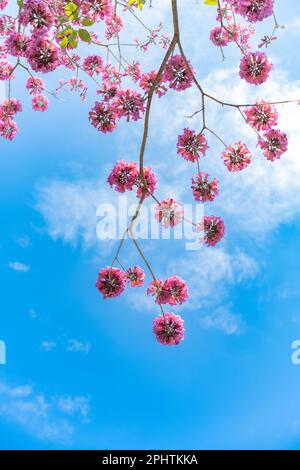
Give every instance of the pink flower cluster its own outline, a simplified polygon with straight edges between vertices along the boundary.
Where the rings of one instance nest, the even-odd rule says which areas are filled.
[[[96,283],[96,287],[103,296],[104,299],[117,297],[122,294],[126,287],[126,284],[130,283],[131,287],[142,286],[145,278],[145,273],[138,265],[132,268],[130,267],[126,272],[121,269],[112,267],[108,267],[104,268],[99,271],[98,278]]]
[[[147,290],[148,295],[151,295],[155,297],[155,302],[159,304],[168,304],[172,305],[181,304],[187,300],[188,296],[188,289],[184,281],[179,277],[179,276],[175,275],[168,278],[164,281],[159,280],[151,281]]]
[[[113,169],[109,175],[108,179],[108,183],[118,192],[123,193],[126,191],[132,191],[136,186],[137,190],[137,197],[141,198],[144,192],[146,197],[155,192],[157,182],[157,178],[154,172],[151,167],[144,167],[144,176],[146,183],[146,188],[143,181],[140,176],[138,167],[135,162],[129,162],[122,160],[117,162]]]

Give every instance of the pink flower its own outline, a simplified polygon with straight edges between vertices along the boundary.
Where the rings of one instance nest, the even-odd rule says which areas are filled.
[[[262,100],[255,103],[252,107],[245,109],[245,113],[248,123],[258,131],[266,130],[271,128],[277,125],[278,118],[278,114],[274,106],[269,104]]]
[[[19,33],[20,32],[13,32],[13,33],[9,35],[5,43],[9,52],[12,56],[21,57],[25,57],[29,42],[29,38],[27,35]]]
[[[222,154],[222,157],[224,161],[225,166],[227,167],[229,171],[234,172],[238,172],[244,169],[250,164],[251,160],[251,155],[246,145],[240,142],[235,143],[235,147],[231,145],[224,150]]]
[[[4,10],[8,4],[8,0],[0,0],[0,10]]]
[[[155,192],[157,183],[157,177],[151,167],[144,167],[144,176],[147,184],[147,188],[149,192],[146,192],[145,197],[146,197],[150,196],[150,192],[152,194]],[[137,197],[140,198],[142,197],[143,193],[144,186],[141,179],[140,175],[138,174],[136,182],[137,188]]]
[[[215,246],[223,237],[225,233],[225,226],[224,222],[220,217],[212,216],[204,216],[201,221],[197,225],[197,231],[203,232],[203,236],[200,239],[200,241],[208,246]]]
[[[131,78],[134,83],[138,82],[141,78],[141,70],[139,62],[133,62],[133,63],[128,65],[125,69],[124,74],[124,76],[128,76],[131,77]]]
[[[101,95],[102,95],[104,101],[109,101],[115,98],[117,95],[119,91],[119,87],[115,84],[105,81],[103,83],[102,89],[100,89],[96,92]]]
[[[220,47],[226,47],[229,41],[230,40],[226,31],[222,26],[217,26],[213,28],[210,34],[210,38],[213,44]]]
[[[41,0],[27,0],[20,14],[20,21],[25,27],[29,24],[36,30],[40,30],[43,32],[47,31],[54,23],[54,16],[51,11],[46,2]]]
[[[244,17],[250,22],[256,22],[261,21],[268,17],[272,14],[274,4],[274,0],[237,0],[236,5],[237,9],[237,13],[238,13]]]
[[[151,72],[143,74],[140,81],[140,84],[139,84],[142,89],[148,93],[151,87],[152,87],[157,76],[157,72],[155,71],[151,71]],[[166,94],[167,90],[167,87],[162,84],[162,79],[160,79],[159,82],[155,88],[155,93],[159,96],[157,97],[161,97]]]
[[[15,31],[15,21],[12,17],[5,15],[4,15],[0,17],[0,36],[7,36],[13,32]]]
[[[104,105],[99,102],[95,102],[95,105],[89,113],[89,120],[94,127],[99,131],[104,133],[111,132],[116,128],[116,115],[114,109],[108,105]]]
[[[83,68],[91,77],[95,74],[99,74],[102,70],[103,64],[102,58],[99,56],[95,55],[91,55],[91,56],[86,57],[83,62]]]
[[[187,66],[185,61],[181,55],[173,55],[169,60],[165,68],[164,75],[164,81],[169,82],[169,87],[177,91],[182,91],[192,86],[193,79],[191,74]],[[192,71],[194,73],[193,68]]]
[[[28,47],[27,58],[30,65],[34,71],[39,72],[47,73],[52,71],[56,69],[61,63],[61,52],[59,48],[46,36],[37,36],[36,39],[33,39]]]
[[[184,338],[184,322],[180,316],[173,313],[169,312],[154,319],[153,326],[153,331],[156,336],[158,342],[163,345],[178,345]]]
[[[104,299],[117,297],[124,291],[126,284],[126,275],[121,269],[108,267],[100,270],[96,284],[97,289],[103,294]]]
[[[114,104],[119,118],[123,116],[126,117],[127,122],[131,120],[136,121],[141,118],[141,114],[143,114],[145,109],[144,105],[144,101],[142,97],[139,93],[132,89],[129,88],[121,90],[120,91],[117,97],[114,101]]]
[[[258,85],[264,83],[268,78],[270,72],[273,66],[268,60],[266,54],[263,52],[249,52],[242,57],[240,64],[240,77],[244,79],[251,84]]]
[[[122,30],[124,25],[123,21],[121,17],[117,15],[113,15],[113,16],[107,18],[106,21],[107,29],[105,33],[106,38],[109,40],[118,35]]]
[[[0,106],[0,120],[4,121],[11,118],[17,113],[22,111],[22,106],[21,102],[17,99],[13,98],[9,99],[7,99],[3,101],[3,102]]]
[[[205,156],[206,151],[209,147],[206,139],[203,133],[196,134],[195,131],[191,130],[187,128],[184,128],[184,133],[178,136],[177,150],[177,154],[179,154],[188,161],[193,162],[197,161],[201,156]]]
[[[45,87],[44,82],[41,78],[35,77],[29,77],[27,81],[26,87],[31,95],[39,94],[43,91]]]
[[[9,78],[13,78],[13,74],[14,66],[5,60],[0,60],[0,81],[4,80],[8,80]]]
[[[87,17],[91,19],[95,22],[97,22],[111,16],[113,12],[112,4],[112,0],[85,0],[81,3],[82,11]]]
[[[127,283],[128,281],[131,285],[131,287],[136,287],[136,286],[140,287],[143,286],[145,275],[144,271],[138,266],[134,266],[134,268],[129,268],[126,273],[127,279]]]
[[[273,161],[280,158],[282,154],[286,152],[288,148],[288,139],[286,134],[277,129],[270,129],[264,133],[263,138],[259,138],[258,145],[263,151],[263,153],[267,160]]]
[[[184,281],[177,275],[172,276],[167,278],[163,284],[163,288],[164,296],[162,303],[167,303],[171,305],[181,304],[186,301],[189,295],[188,293],[188,289]]]
[[[215,200],[215,196],[219,194],[218,189],[218,180],[215,178],[209,181],[209,175],[201,170],[200,174],[196,173],[192,179],[192,186],[191,186],[193,193],[194,199],[198,202],[202,202],[202,203]]]
[[[0,135],[4,138],[9,140],[13,140],[16,135],[18,131],[17,125],[16,124],[13,120],[9,119],[4,120],[6,121],[0,121]]]
[[[40,111],[45,112],[43,111],[47,110],[49,102],[47,98],[42,94],[36,94],[32,99],[32,106],[35,111]]]
[[[138,176],[138,169],[136,163],[132,162],[126,162],[125,159],[117,162],[110,174],[108,178],[108,183],[117,191],[123,193],[127,190],[131,191],[136,183]]]
[[[168,198],[155,206],[155,218],[158,222],[162,224],[164,228],[173,227],[180,223],[183,218],[183,207],[172,198]]]
[[[188,289],[184,281],[178,276],[174,275],[166,279],[164,282],[158,279],[155,281],[151,281],[147,289],[147,294],[155,297],[155,302],[159,304],[168,304],[172,305],[181,304],[186,301],[189,295],[188,293]]]

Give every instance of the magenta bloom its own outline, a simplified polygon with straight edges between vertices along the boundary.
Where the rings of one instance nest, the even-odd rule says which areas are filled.
[[[152,72],[142,74],[139,85],[144,91],[148,93],[151,87],[152,87],[157,76],[157,72],[155,71],[150,71]],[[155,93],[159,96],[157,97],[162,97],[167,91],[167,87],[162,83],[162,79],[161,78],[155,89]]]
[[[36,39],[31,42],[28,48],[27,57],[28,61],[30,65],[34,71],[39,72],[47,73],[52,71],[56,69],[61,63],[61,52],[59,48],[46,36],[37,36]]]
[[[141,114],[143,114],[145,110],[144,101],[141,94],[132,89],[128,88],[126,89],[120,90],[118,95],[114,102],[116,109],[118,117],[122,117],[122,116],[126,117],[127,122],[131,120],[136,121],[141,118]]]
[[[246,80],[249,84],[259,85],[265,82],[268,78],[270,72],[273,66],[271,62],[269,62],[265,53],[263,52],[249,52],[242,57],[240,64],[240,77]]]
[[[272,14],[274,4],[274,0],[237,0],[236,3],[237,12],[244,17],[250,22],[254,23],[255,22],[261,21],[268,17]]]
[[[159,304],[168,304],[172,305],[181,304],[186,301],[189,295],[188,293],[188,289],[184,281],[177,275],[172,276],[167,278],[164,282],[158,279],[155,281],[151,281],[147,289],[147,294],[155,297],[155,302]]]
[[[94,127],[99,131],[104,133],[111,132],[116,128],[116,116],[115,112],[112,107],[108,105],[104,105],[100,102],[95,102],[95,105],[89,113],[89,120]]]
[[[6,121],[0,121],[0,135],[4,138],[9,140],[13,140],[16,135],[18,131],[17,125],[16,124],[13,120],[9,119],[4,120]]]
[[[158,222],[162,224],[164,228],[173,227],[180,223],[183,218],[183,209],[182,205],[178,203],[171,198],[168,198],[155,206],[155,218]]]
[[[176,345],[180,343],[184,338],[184,320],[180,316],[175,314],[171,312],[169,312],[154,319],[153,326],[153,332],[156,336],[157,341],[163,345]]]
[[[111,0],[84,0],[81,4],[82,12],[89,18],[95,22],[100,21],[98,20],[103,20],[107,17],[111,17],[113,13],[112,2]]]
[[[40,111],[45,112],[43,111],[47,110],[49,102],[47,98],[42,94],[36,94],[32,99],[32,106],[35,112],[36,111]]]
[[[140,287],[143,286],[145,277],[145,272],[138,266],[134,266],[134,268],[129,268],[126,273],[127,278],[127,282],[131,284],[131,287],[136,287],[136,286]]]
[[[169,60],[165,68],[164,75],[164,81],[169,82],[169,87],[177,91],[182,91],[192,86],[193,79],[191,74],[187,67],[185,61],[181,55],[173,55]]]
[[[99,74],[102,70],[103,64],[102,58],[99,56],[95,55],[91,55],[91,56],[86,57],[83,62],[83,68],[91,77],[95,74]]]
[[[47,2],[40,0],[27,0],[22,11],[21,10],[20,19],[21,23],[25,26],[29,24],[36,30],[44,32],[48,30],[54,23],[54,17],[50,9],[47,5]]]
[[[109,40],[118,35],[122,30],[124,25],[123,21],[121,17],[117,15],[114,15],[110,17],[107,17],[105,22],[106,22],[107,29],[105,33],[106,38]]]
[[[192,179],[192,184],[191,188],[193,192],[194,199],[198,202],[203,202],[201,203],[209,202],[213,201],[218,194],[219,194],[218,189],[218,181],[215,177],[209,182],[209,175],[201,170],[200,174],[196,173]]]
[[[225,47],[229,43],[230,39],[225,29],[221,26],[217,26],[213,28],[210,34],[210,38],[213,44],[219,47]]]
[[[206,139],[203,133],[196,134],[195,131],[191,130],[187,128],[184,128],[184,133],[178,136],[177,150],[177,154],[179,154],[188,161],[193,162],[197,161],[201,156],[205,156],[206,151],[209,147]]]
[[[5,9],[8,4],[8,0],[0,0],[0,10],[1,10]]]
[[[144,167],[144,176],[147,184],[147,188],[149,192],[146,192],[145,197],[151,196],[150,195],[150,193],[154,193],[156,189],[157,183],[157,177],[151,167]],[[137,188],[137,197],[140,198],[142,197],[144,188],[143,183],[139,174],[138,174],[136,182]]]
[[[22,105],[21,103],[18,99],[12,98],[11,99],[7,99],[3,101],[3,102],[0,106],[0,120],[4,121],[8,119],[8,120],[12,118],[15,114],[22,111]]]
[[[223,237],[225,233],[225,226],[224,222],[220,217],[212,216],[204,216],[202,220],[197,224],[197,231],[203,232],[203,236],[200,239],[200,241],[208,246],[215,246]]]
[[[273,161],[280,158],[282,154],[286,152],[288,148],[288,139],[286,134],[277,129],[271,129],[264,133],[263,138],[259,138],[258,145],[263,151],[263,153],[267,160]]]
[[[29,42],[29,38],[27,35],[19,33],[20,32],[13,32],[13,33],[9,35],[5,43],[7,47],[8,52],[13,56],[18,57],[25,57]]]
[[[6,15],[2,15],[0,18],[0,36],[7,36],[13,32],[15,31],[15,20],[11,17]]]
[[[224,150],[222,154],[222,157],[224,161],[225,166],[227,167],[229,171],[234,172],[238,172],[244,169],[250,164],[251,160],[251,155],[246,145],[240,142],[235,143],[235,147],[231,145]]]
[[[123,193],[127,190],[131,191],[136,183],[138,176],[138,168],[135,162],[126,162],[125,159],[117,162],[110,174],[108,178],[108,183],[117,191]]]
[[[33,95],[42,93],[45,87],[44,82],[41,78],[35,77],[29,77],[27,81],[26,87],[29,91],[30,94]]]
[[[0,60],[0,81],[4,80],[8,80],[9,78],[13,78],[13,72],[14,66],[5,60]]]
[[[274,106],[269,104],[262,100],[257,102],[251,107],[246,109],[245,113],[248,123],[258,131],[267,130],[277,125],[278,118],[278,114]]]
[[[104,299],[117,297],[124,291],[126,284],[126,275],[123,271],[119,270],[121,269],[108,267],[100,270],[96,284],[97,289],[103,294]]]

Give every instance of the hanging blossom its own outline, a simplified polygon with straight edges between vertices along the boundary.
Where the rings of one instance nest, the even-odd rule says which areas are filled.
[[[19,99],[12,98],[11,99],[7,99],[3,101],[3,102],[0,106],[0,120],[5,121],[5,120],[9,120],[11,118],[16,114],[22,111],[22,105]]]
[[[145,186],[139,173],[136,179],[135,183],[137,187],[137,198],[141,198],[145,192],[145,197],[147,197],[154,193],[156,189],[158,179],[151,167],[144,167],[144,172],[143,170],[145,180],[146,182],[146,187],[147,191],[146,193],[145,190]]]
[[[111,39],[118,36],[118,35],[122,30],[124,26],[124,25],[123,21],[121,17],[117,15],[112,15],[114,16],[108,17],[106,19],[106,23],[107,29],[105,32],[106,39],[110,40]]]
[[[16,135],[18,131],[17,125],[16,124],[13,120],[9,119],[7,119],[3,121],[0,121],[0,135],[4,138],[9,140],[13,140]]]
[[[196,132],[187,128],[184,128],[183,134],[178,136],[177,149],[177,153],[181,155],[185,159],[188,161],[193,162],[197,161],[201,156],[205,156],[206,152],[209,147],[206,139],[203,133],[196,134]]]
[[[135,266],[132,268],[128,268],[126,272],[127,282],[130,283],[131,287],[139,287],[143,286],[145,278],[145,273],[139,266]]]
[[[269,104],[263,100],[257,102],[251,107],[245,109],[245,113],[247,120],[247,122],[259,132],[269,129],[276,126],[278,121],[278,114],[274,106]]]
[[[99,74],[103,69],[103,62],[101,57],[97,55],[90,55],[85,58],[82,66],[84,70],[88,73],[88,75],[92,76],[95,74]]]
[[[48,99],[42,94],[36,94],[32,99],[32,107],[34,110],[35,111],[40,111],[45,112],[43,111],[47,110],[49,103]]]
[[[28,36],[19,32],[12,32],[14,33],[10,34],[6,40],[5,44],[7,48],[7,50],[12,56],[19,57],[25,57],[28,47],[30,39]]]
[[[202,233],[200,240],[201,243],[205,244],[210,247],[214,246],[224,237],[225,231],[225,226],[224,222],[220,217],[214,216],[204,216],[201,221],[197,225],[197,231]]]
[[[164,228],[173,227],[177,225],[182,222],[183,216],[183,209],[182,205],[178,203],[172,198],[164,199],[160,204],[155,205],[155,217],[158,222],[162,224]]]
[[[146,92],[148,93],[151,87],[153,86],[157,76],[157,72],[155,71],[150,71],[152,72],[142,74],[139,84],[142,89]],[[167,90],[167,88],[163,83],[163,79],[161,78],[155,88],[155,93],[159,96],[157,97],[161,97],[166,94]]]
[[[126,275],[121,269],[108,267],[100,270],[96,284],[97,289],[102,293],[104,299],[117,297],[124,291],[126,284]]]
[[[235,3],[237,13],[246,18],[250,22],[254,23],[255,22],[261,21],[268,17],[272,15],[274,4],[274,0],[237,0]]]
[[[60,48],[53,43],[47,36],[38,36],[33,40],[31,41],[28,47],[27,58],[30,65],[35,72],[39,72],[48,73],[56,69],[61,63],[61,52]]]
[[[189,295],[188,293],[188,289],[185,282],[179,276],[175,275],[169,277],[164,281],[157,279],[150,282],[147,290],[147,294],[155,297],[155,302],[161,305],[164,304],[168,304],[172,305],[181,304],[187,300]]]
[[[153,326],[153,332],[155,335],[158,342],[163,345],[178,345],[184,338],[184,320],[180,316],[170,312],[164,314],[154,319]]]
[[[37,77],[29,77],[26,84],[26,88],[28,89],[30,94],[33,95],[42,93],[45,88],[44,82],[41,78]]]
[[[46,32],[54,23],[54,17],[51,11],[46,2],[39,0],[26,0],[24,7],[20,13],[20,22],[25,26],[30,25],[34,30],[38,30],[42,32]]]
[[[187,66],[182,56],[177,54],[172,56],[169,60],[165,68],[163,77],[165,82],[166,80],[169,84],[169,87],[177,91],[183,91],[192,86],[193,79],[191,74],[187,67]],[[194,71],[191,65],[190,66],[194,74]]]
[[[271,70],[273,66],[271,62],[269,62],[265,53],[263,52],[249,52],[242,57],[240,64],[240,77],[246,80],[249,84],[259,85],[265,82],[268,78]]]
[[[209,202],[213,201],[218,194],[219,194],[218,189],[218,180],[215,178],[209,181],[209,175],[203,171],[199,173],[195,174],[192,180],[192,184],[191,188],[193,192],[194,199],[198,202],[203,202],[201,203]]]
[[[131,119],[134,121],[140,120],[145,110],[144,101],[141,94],[132,89],[122,89],[119,93],[114,101],[113,105],[115,106],[118,117],[126,117],[127,123]]]
[[[4,15],[0,17],[0,36],[6,36],[15,31],[16,24],[15,20],[11,17],[6,15]]]
[[[263,138],[259,138],[258,145],[263,151],[263,153],[267,160],[273,161],[280,158],[282,154],[286,152],[288,148],[288,139],[286,134],[277,129],[270,129],[264,133]]]
[[[136,162],[127,162],[124,160],[120,160],[122,161],[118,161],[109,175],[108,179],[108,183],[117,191],[123,193],[127,190],[132,191],[136,183],[138,176],[138,168]]]
[[[81,3],[81,7],[84,14],[93,21],[96,22],[100,20],[104,20],[107,18],[112,16],[113,12],[112,1],[110,0],[85,0]]]
[[[116,127],[116,113],[113,107],[109,106],[110,105],[105,105],[100,102],[96,102],[94,106],[89,113],[89,120],[94,127],[99,131],[106,133],[114,131]]]
[[[225,166],[227,167],[229,171],[234,172],[238,172],[246,168],[250,164],[251,160],[251,155],[249,150],[246,145],[240,142],[236,142],[235,146],[231,145],[224,150],[222,154],[222,157],[224,161]]]

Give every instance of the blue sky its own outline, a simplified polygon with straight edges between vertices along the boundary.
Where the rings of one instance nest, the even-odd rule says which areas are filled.
[[[125,449],[166,448],[228,449],[237,448],[300,449],[300,367],[291,364],[291,343],[300,337],[299,282],[300,268],[298,248],[300,237],[299,155],[300,133],[298,127],[300,108],[294,105],[280,108],[280,127],[290,135],[290,151],[280,161],[269,165],[256,150],[252,134],[240,127],[239,116],[213,108],[208,109],[210,124],[229,140],[245,139],[255,154],[253,164],[241,175],[228,175],[219,157],[221,148],[210,139],[211,150],[203,166],[221,180],[220,199],[209,209],[225,218],[227,229],[225,240],[214,250],[185,251],[184,241],[142,241],[143,246],[157,273],[164,277],[175,272],[187,280],[192,294],[190,302],[176,310],[185,318],[186,340],[176,348],[165,348],[157,344],[152,334],[152,319],[158,313],[155,305],[144,301],[143,294],[130,292],[113,301],[103,301],[94,286],[98,269],[109,264],[113,256],[115,244],[97,240],[95,207],[101,202],[112,202],[116,196],[106,185],[107,174],[116,160],[121,158],[136,159],[140,138],[141,125],[122,125],[114,135],[99,135],[86,120],[94,95],[84,105],[72,94],[64,95],[65,101],[51,101],[49,110],[44,114],[33,113],[24,92],[22,75],[13,86],[13,93],[24,98],[24,112],[18,118],[20,133],[13,143],[1,141],[0,197],[1,215],[0,248],[1,313],[0,338],[7,344],[7,365],[0,365],[0,448],[44,449],[65,448]],[[217,95],[237,101],[255,97],[300,97],[297,44],[300,36],[300,6],[293,0],[287,12],[284,0],[278,0],[278,20],[287,26],[269,54],[276,66],[270,81],[259,90],[254,90],[237,78],[238,54],[230,48],[223,64],[218,53],[208,42],[203,45],[215,18],[210,8],[185,0],[192,10],[181,8],[182,33],[186,49],[205,86]],[[198,95],[192,91],[183,96],[172,94],[154,106],[150,139],[146,157],[159,174],[161,198],[173,195],[184,202],[191,202],[189,187],[192,170],[175,154],[176,134],[189,122],[184,116],[197,110]],[[168,2],[164,1],[149,20],[154,23],[161,19],[168,25]],[[124,263],[138,262],[135,252],[127,241]],[[159,51],[153,51],[150,61],[152,66],[159,61]],[[267,22],[261,30],[268,31],[271,24]],[[53,85],[58,73],[47,82]],[[190,26],[190,14],[196,19]]]

